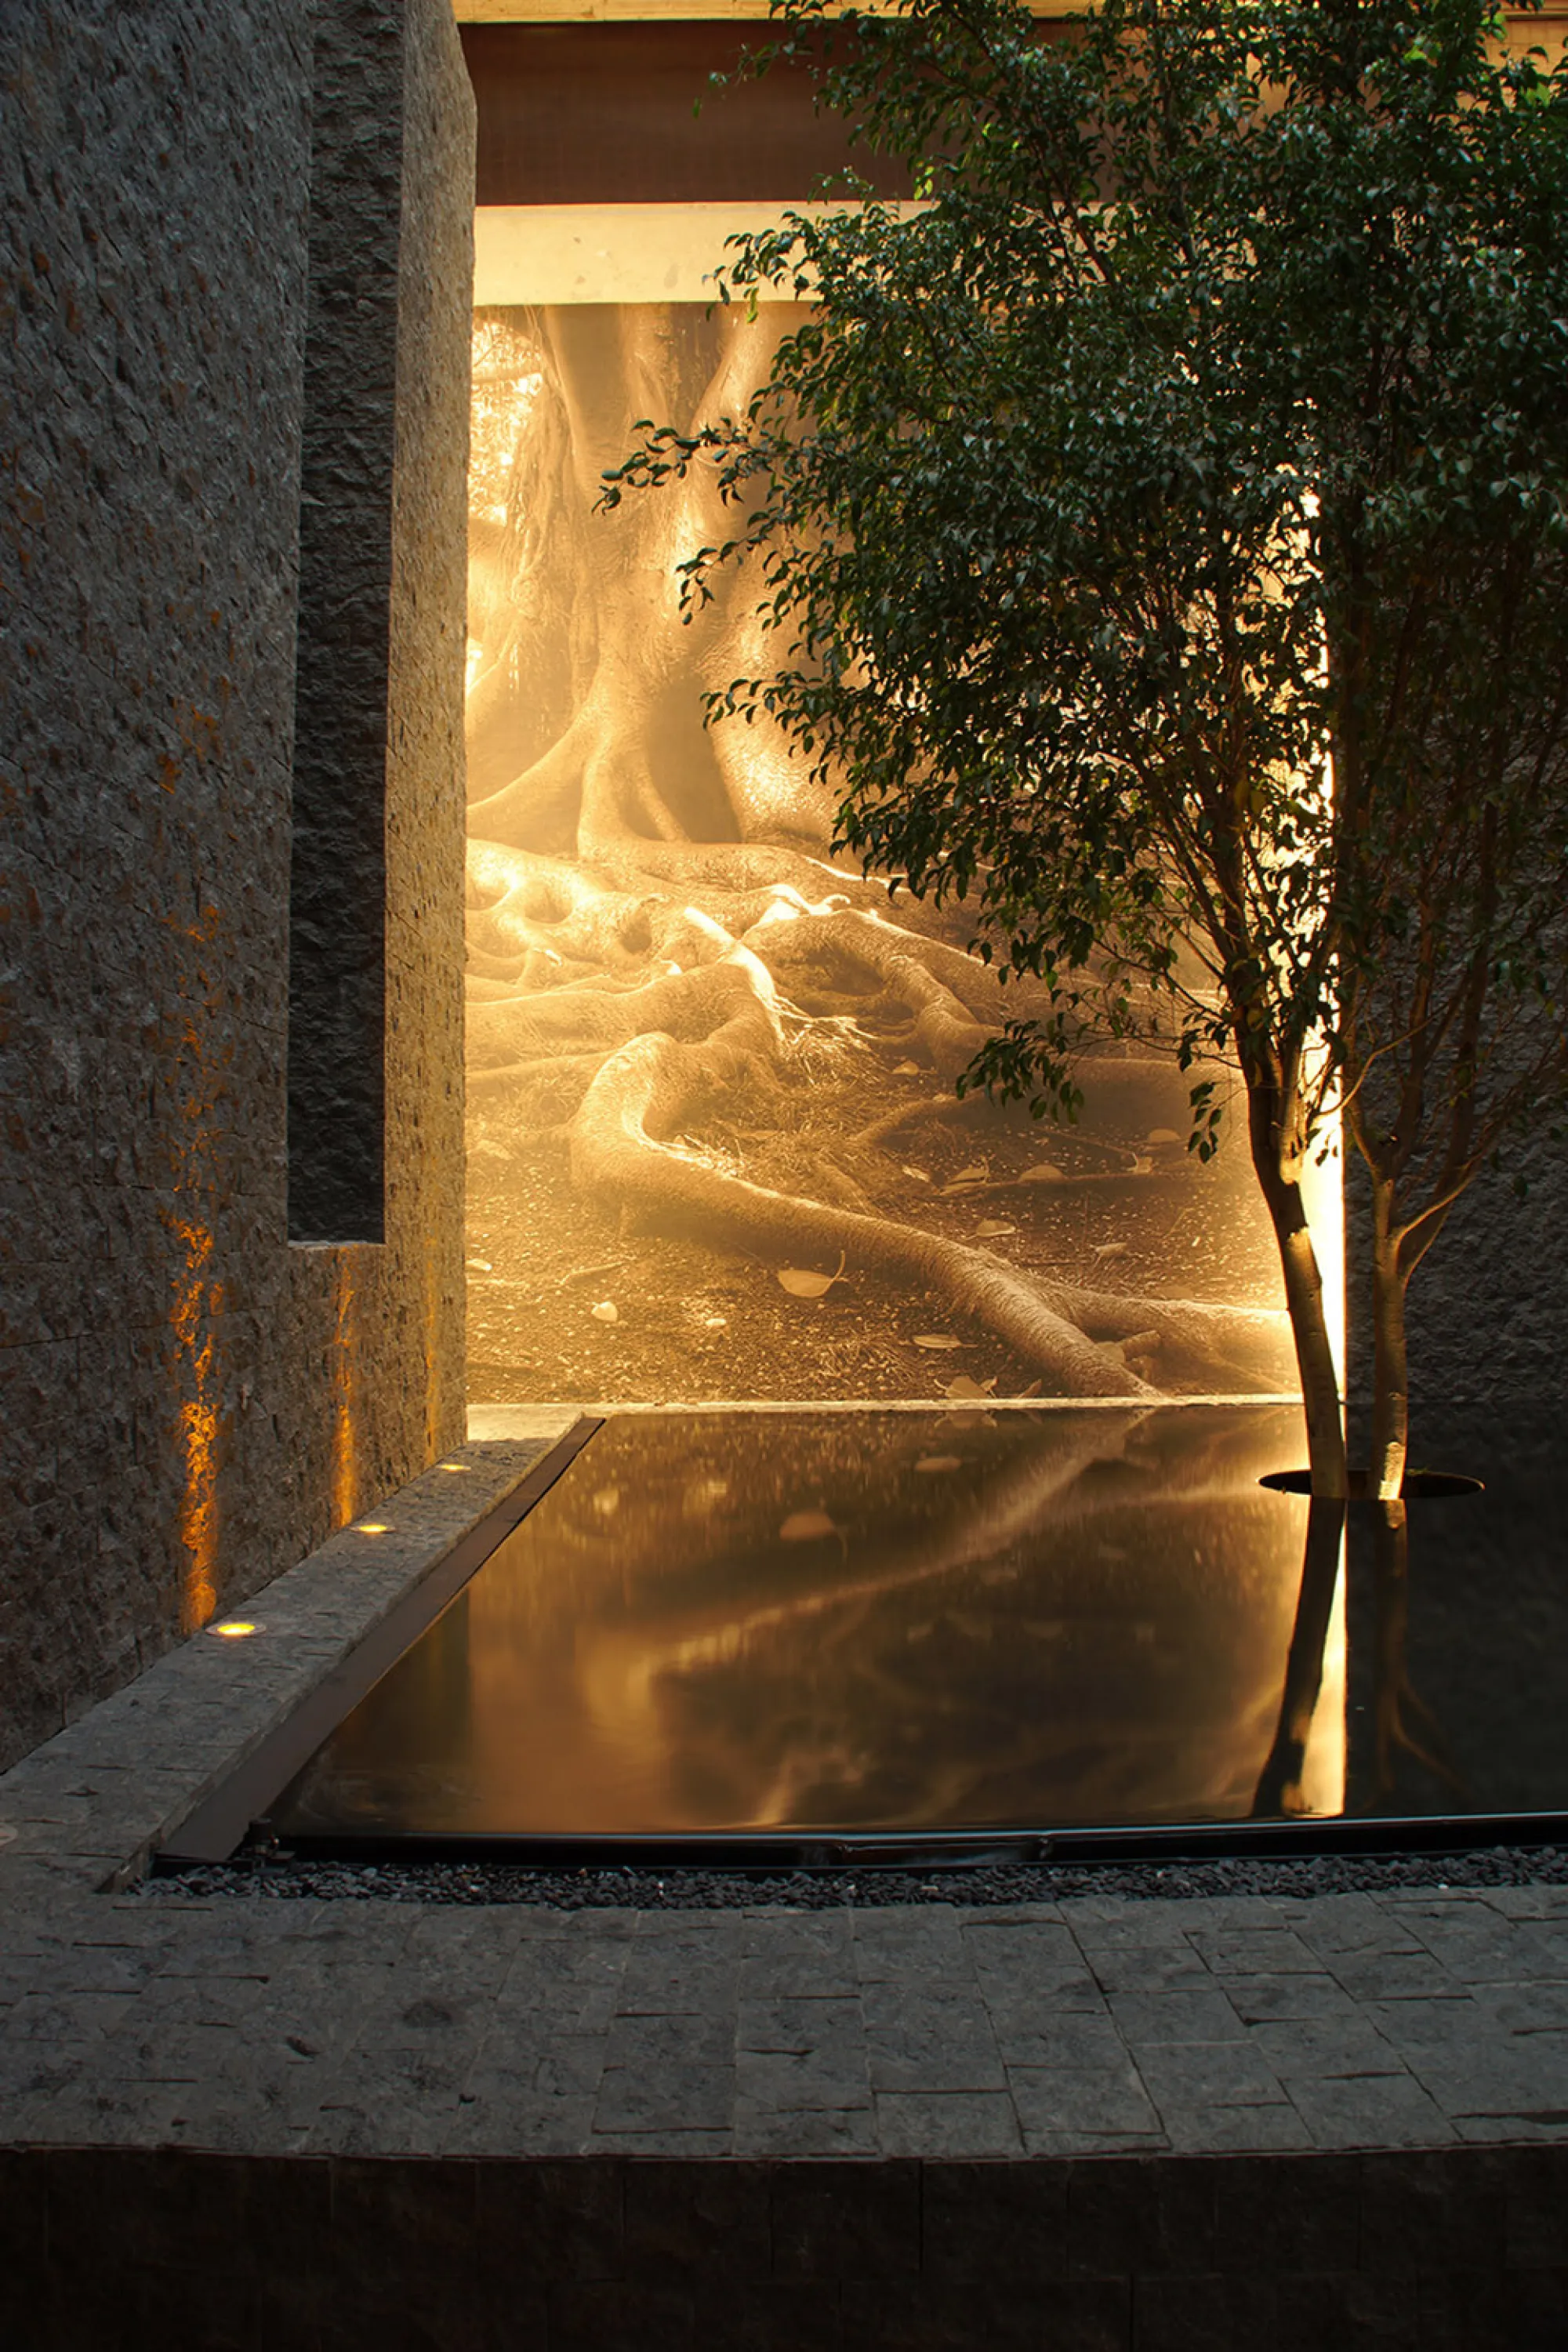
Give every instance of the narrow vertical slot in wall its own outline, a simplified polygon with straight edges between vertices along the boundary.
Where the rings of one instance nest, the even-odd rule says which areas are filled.
[[[384,1234],[385,799],[403,118],[400,14],[374,0],[321,11],[314,54],[309,310],[306,347],[291,844],[288,1078],[289,1234],[296,1242],[379,1242]],[[366,91],[367,61],[378,89]]]

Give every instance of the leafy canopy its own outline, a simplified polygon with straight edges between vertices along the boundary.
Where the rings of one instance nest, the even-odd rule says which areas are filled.
[[[1173,1034],[1184,1057],[1226,1053],[1247,1082],[1254,1139],[1292,1179],[1336,1083],[1356,1100],[1378,1075],[1431,1088],[1471,1108],[1459,1156],[1468,1173],[1496,1131],[1476,1115],[1483,1023],[1465,1022],[1479,961],[1494,1046],[1517,1014],[1532,1037],[1492,1107],[1500,1119],[1562,1067],[1557,912],[1564,889],[1568,571],[1568,79],[1532,55],[1508,55],[1485,0],[1117,0],[1052,35],[1009,0],[910,0],[902,17],[824,25],[817,5],[789,5],[779,47],[827,55],[823,92],[869,146],[912,159],[917,201],[791,216],[776,233],[738,240],[725,299],[769,288],[813,301],[745,416],[693,435],[652,426],[605,496],[713,464],[737,517],[734,538],[685,565],[685,594],[700,603],[717,565],[752,558],[780,665],[712,698],[720,712],[775,715],[841,796],[841,844],[923,894],[969,903],[982,955],[1052,983],[1050,1013],[1011,1023],[972,1075],[1070,1117],[1076,1055],[1089,1029]],[[1218,1104],[1196,1087],[1194,1146],[1211,1150]]]

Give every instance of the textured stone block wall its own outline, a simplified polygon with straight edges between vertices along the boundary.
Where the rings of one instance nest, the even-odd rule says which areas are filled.
[[[0,17],[0,1763],[12,1759],[205,1617],[241,1598],[459,1435],[461,1402],[458,925],[460,919],[462,555],[471,100],[443,0],[392,0],[338,67],[377,122],[402,120],[400,215],[380,263],[396,272],[397,365],[382,394],[395,447],[387,597],[386,1242],[302,1249],[288,1242],[286,1105],[289,853],[306,329],[310,308],[314,16],[309,0],[12,0]],[[317,184],[323,140],[353,132],[353,107],[316,116]]]
[[[1539,1129],[1508,1144],[1504,1165],[1483,1172],[1461,1201],[1410,1285],[1408,1309],[1413,1444],[1421,1459],[1423,1416],[1450,1418],[1449,1406],[1568,1405],[1568,1167],[1563,1144],[1548,1131],[1555,1120],[1543,1113]],[[1351,1287],[1348,1382],[1353,1412],[1370,1393],[1373,1346],[1361,1269],[1370,1264],[1372,1225],[1369,1192],[1358,1163],[1347,1171],[1347,1253]],[[1515,1174],[1526,1182],[1522,1198],[1515,1189]]]
[[[546,2352],[1560,2352],[1568,2330],[1568,2238],[1562,2147],[1520,2145],[1319,2156],[920,2161],[254,2158],[163,2147],[0,2151],[0,2319],[37,2344],[159,2344],[173,2352],[385,2345],[423,2352],[531,2347]]]

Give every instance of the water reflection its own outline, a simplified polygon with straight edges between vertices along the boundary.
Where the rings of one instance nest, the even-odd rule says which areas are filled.
[[[1451,1811],[1473,1811],[1473,1801],[1449,1757],[1446,1738],[1432,1710],[1413,1685],[1409,1655],[1411,1580],[1411,1507],[1402,1500],[1352,1507],[1365,1531],[1372,1571],[1373,1685],[1372,1770],[1364,1808],[1370,1811],[1394,1811],[1405,1768],[1412,1764],[1436,1786]]]
[[[768,1830],[954,1830],[1236,1819],[1263,1811],[1336,1812],[1344,1802],[1344,1685],[1338,1534],[1300,1498],[1260,1491],[1258,1477],[1295,1457],[1300,1419],[1294,1409],[1165,1407],[1149,1411],[637,1415],[613,1421],[423,1638],[338,1730],[271,1816],[284,1835],[324,1829],[595,1834]]]
[[[1322,1802],[1313,1806],[1307,1794],[1307,1767],[1314,1728],[1320,1718],[1324,1678],[1332,1656],[1337,1659],[1342,1700],[1343,1641],[1341,1579],[1346,1512],[1343,1503],[1314,1499],[1305,1506],[1306,1525],[1300,1574],[1276,1731],[1259,1777],[1251,1809],[1253,1819],[1269,1819],[1333,1809]]]

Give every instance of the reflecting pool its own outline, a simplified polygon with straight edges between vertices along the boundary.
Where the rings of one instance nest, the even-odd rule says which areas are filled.
[[[1295,1407],[1071,1407],[1024,1411],[645,1412],[612,1418],[434,1623],[345,1720],[268,1814],[275,1832],[598,1836],[761,1832],[974,1832],[1338,1813],[1345,1803],[1345,1650],[1337,1522],[1305,1587],[1310,1505],[1257,1483],[1300,1454]]]

